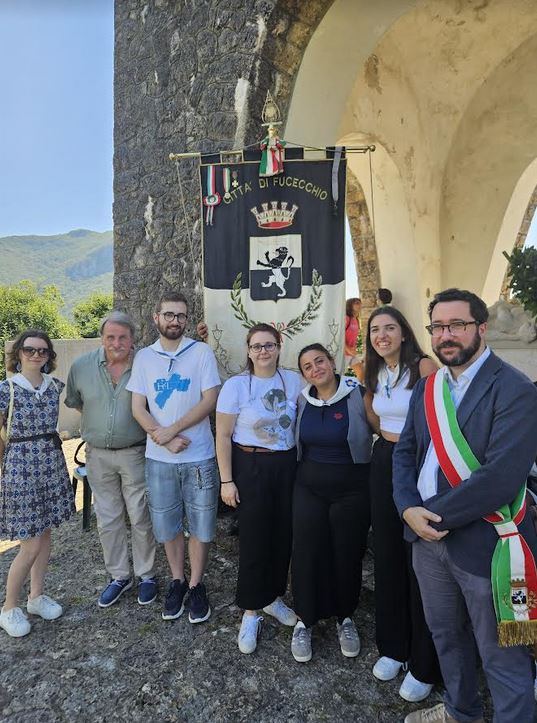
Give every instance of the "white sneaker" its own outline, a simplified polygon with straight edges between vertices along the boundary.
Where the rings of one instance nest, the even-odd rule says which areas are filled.
[[[3,607],[0,613],[0,625],[11,637],[21,637],[27,635],[31,630],[31,625],[23,611],[18,606],[7,611],[5,611]]]
[[[242,619],[240,630],[238,636],[238,646],[240,651],[245,654],[250,654],[255,651],[257,644],[257,639],[260,628],[260,624],[263,618],[254,614],[253,616],[244,612]]]
[[[269,606],[263,608],[263,612],[274,617],[282,624],[287,626],[294,627],[297,623],[298,619],[294,611],[285,604],[280,598],[276,598]]]
[[[308,662],[312,659],[311,628],[306,628],[302,621],[298,621],[294,628],[291,645],[292,655],[297,662]]]
[[[337,623],[337,629],[338,637],[342,654],[346,657],[355,657],[359,654],[361,646],[359,636],[354,623],[351,619],[347,617],[343,621],[341,625]]]
[[[432,684],[423,683],[415,678],[410,671],[408,671],[399,690],[399,695],[406,701],[413,703],[421,701],[427,698],[431,693],[433,686]]]
[[[404,664],[403,662],[395,660],[386,656],[382,656],[376,663],[372,671],[374,676],[378,679],[384,681],[389,681],[396,677]]]
[[[32,599],[28,597],[27,606],[27,612],[39,616],[45,620],[53,620],[59,618],[63,612],[62,606],[46,595],[42,594]]]

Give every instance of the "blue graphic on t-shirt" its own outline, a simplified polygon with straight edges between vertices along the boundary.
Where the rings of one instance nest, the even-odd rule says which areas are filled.
[[[154,383],[154,388],[157,393],[155,401],[159,408],[163,408],[168,400],[171,396],[173,391],[183,392],[187,392],[191,380],[188,378],[181,378],[180,374],[174,373],[167,379],[157,379]]]

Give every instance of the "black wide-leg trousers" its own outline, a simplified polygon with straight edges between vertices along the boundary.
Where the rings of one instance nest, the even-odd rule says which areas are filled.
[[[371,519],[374,536],[374,570],[375,592],[376,643],[380,655],[409,663],[409,668],[415,678],[422,682],[434,684],[441,681],[438,661],[431,634],[425,621],[421,596],[411,560],[411,545],[403,539],[403,524],[399,516],[393,500],[392,469],[392,455],[395,444],[379,437],[373,448],[370,476]]]
[[[234,480],[239,492],[240,502],[238,509],[239,533],[239,566],[236,597],[237,604],[241,609],[257,610],[272,603],[276,597],[284,595],[286,591],[291,550],[292,497],[296,471],[296,449],[276,452],[245,452],[234,445],[232,463]]]
[[[319,620],[336,616],[341,623],[344,618],[352,616],[358,604],[362,579],[362,561],[366,548],[368,531],[370,522],[368,479],[369,465],[339,464],[322,464],[303,460],[299,465],[293,503],[293,544],[291,580],[295,612],[309,628]]]

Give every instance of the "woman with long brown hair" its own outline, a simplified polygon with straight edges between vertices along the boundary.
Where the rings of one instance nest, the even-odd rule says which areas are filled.
[[[296,402],[302,386],[301,377],[295,372],[278,367],[281,344],[281,334],[269,324],[256,324],[247,333],[247,370],[226,380],[218,397],[216,419],[216,450],[221,479],[221,497],[226,504],[239,509],[239,566],[236,598],[238,606],[244,610],[238,641],[240,651],[247,654],[255,651],[261,618],[257,613],[260,609],[279,620],[282,624],[292,626],[296,623],[296,615],[281,599],[286,590],[291,547],[291,508],[296,466],[294,431],[296,415]]]
[[[423,701],[430,693],[434,683],[440,682],[438,662],[431,635],[426,625],[418,586],[410,559],[410,548],[403,538],[403,525],[398,515],[393,499],[392,470],[392,454],[405,422],[412,390],[418,379],[435,371],[437,366],[423,352],[408,322],[401,312],[391,306],[382,306],[373,311],[368,321],[366,341],[366,361],[365,382],[369,393],[373,395],[372,408],[378,420],[376,430],[379,436],[374,445],[370,473],[371,519],[374,536],[376,641],[380,657],[373,669],[374,676],[383,681],[394,679],[408,665],[408,671],[399,690],[401,697],[411,702]]]
[[[60,394],[65,384],[49,374],[55,367],[56,354],[49,336],[41,330],[27,330],[19,335],[8,355],[7,369],[15,375],[0,384],[0,425],[6,429],[5,441],[0,446],[0,456],[2,460],[2,475],[0,481],[0,537],[20,541],[19,551],[8,571],[5,602],[0,615],[0,625],[11,637],[22,637],[30,632],[32,626],[17,603],[26,579],[30,575],[30,592],[27,603],[27,612],[52,621],[64,612],[59,604],[43,593],[44,583],[51,547],[51,528],[59,525],[74,512],[73,495],[57,429]]]

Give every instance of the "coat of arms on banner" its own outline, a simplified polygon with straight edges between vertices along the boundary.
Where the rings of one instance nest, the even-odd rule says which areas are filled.
[[[290,234],[285,236],[250,237],[249,241],[250,255],[250,295],[253,301],[265,300],[294,299],[300,298],[302,291],[302,258],[301,237],[297,234]]]

